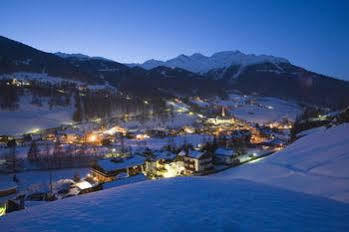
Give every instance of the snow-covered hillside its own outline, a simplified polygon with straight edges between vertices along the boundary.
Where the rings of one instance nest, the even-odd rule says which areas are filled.
[[[0,220],[0,227],[5,231],[111,231],[119,230],[127,231],[349,231],[349,224],[346,220],[349,216],[349,194],[349,174],[348,170],[349,156],[349,124],[343,124],[328,129],[324,128],[308,131],[306,135],[289,146],[284,150],[266,158],[236,168],[232,168],[218,174],[202,177],[184,177],[156,180],[147,180],[132,184],[128,184],[80,196],[31,207],[27,209],[9,214]]]
[[[271,156],[254,163],[251,163],[217,174],[217,177],[225,179],[244,179],[279,187],[295,191],[317,195],[349,203],[349,124],[343,124],[327,129],[324,127],[311,131],[305,136],[296,141],[281,151]]]
[[[20,98],[19,104],[19,108],[14,111],[4,110],[0,110],[0,135],[17,135],[30,132],[36,129],[41,129],[52,128],[57,127],[63,124],[69,124],[73,122],[72,117],[75,109],[73,103],[66,107],[60,106],[54,106],[51,110],[49,106],[46,98],[42,98],[42,106],[35,105],[31,104],[32,96],[26,95]]]
[[[277,98],[265,97],[260,97],[255,100],[255,102],[251,104],[245,104],[241,105],[237,104],[229,112],[239,118],[243,119],[249,122],[257,123],[262,124],[273,121],[280,121],[285,118],[289,120],[294,121],[298,115],[302,112],[302,108],[298,104],[291,102],[285,101]]]
[[[105,90],[113,92],[118,90],[107,82],[103,85],[89,85],[80,81],[66,79],[49,75],[45,73],[21,72],[17,72],[10,74],[0,74],[0,80],[7,81],[13,85],[17,83],[19,87],[23,87],[24,94],[19,97],[17,104],[18,104],[18,108],[9,110],[7,109],[0,109],[0,135],[16,135],[26,133],[35,129],[44,129],[57,127],[63,124],[69,124],[73,122],[72,117],[75,110],[74,96],[69,97],[70,103],[64,106],[55,104],[51,108],[49,105],[50,98],[48,97],[37,96],[37,94],[25,89],[32,85],[45,84],[48,89],[50,85],[54,85],[59,86],[66,83],[73,84],[77,87],[82,86],[91,91],[96,91]],[[41,104],[33,104],[33,100],[34,98],[39,100]],[[57,91],[64,91],[59,89]]]
[[[278,98],[249,96],[247,95],[230,94],[228,99],[222,100],[218,98],[210,102],[216,105],[225,107],[226,111],[232,115],[243,120],[253,123],[263,124],[274,121],[281,121],[285,118],[293,122],[299,114],[303,111],[301,106],[295,102],[287,101]],[[206,107],[208,103],[206,102],[194,101],[192,102],[202,107]]]
[[[203,55],[199,53],[196,53],[190,56],[183,55],[179,55],[178,57],[165,61],[161,61],[152,59],[147,61],[142,64],[131,64],[128,66],[133,66],[137,65],[143,68],[147,69],[151,69],[159,66],[174,67],[185,69],[192,72],[205,73],[212,69],[222,68],[227,67],[233,65],[242,65],[242,66],[254,64],[267,62],[276,63],[290,63],[287,59],[276,57],[264,55],[245,54],[239,51],[225,51],[216,53],[209,57]]]
[[[157,181],[143,181],[135,184],[125,185],[89,194],[32,207],[26,210],[11,213],[0,220],[1,229],[8,232],[33,231],[317,231],[349,231],[347,220],[349,213],[348,205],[326,199],[271,187],[247,181],[239,180],[218,179],[210,177],[181,178],[165,179]]]
[[[54,84],[58,84],[64,81],[76,84],[83,84],[82,82],[78,81],[65,79],[63,78],[50,76],[45,73],[24,72],[14,72],[16,73],[6,74],[2,74],[0,75],[0,79],[15,79],[21,81],[34,81],[47,83]]]

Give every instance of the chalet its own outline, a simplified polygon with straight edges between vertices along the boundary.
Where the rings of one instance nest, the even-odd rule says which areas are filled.
[[[221,148],[217,148],[214,154],[214,161],[216,164],[220,164],[231,165],[238,163],[239,161],[237,158],[237,152],[232,149]]]
[[[183,156],[184,166],[187,174],[202,173],[200,174],[205,173],[213,169],[213,158],[211,153],[202,151],[193,150],[189,150],[186,154],[187,155]]]
[[[96,164],[92,166],[91,171],[92,176],[99,182],[106,182],[111,181],[116,179],[119,174],[125,173],[129,176],[131,176],[144,172],[145,157],[136,155],[130,157],[122,159],[116,158],[99,160]]]
[[[92,192],[97,191],[102,189],[102,185],[100,184],[92,183],[88,181],[84,180],[82,180],[78,182],[73,185],[78,189],[79,194],[83,194]]]
[[[170,164],[175,160],[176,156],[177,155],[173,153],[168,151],[155,151],[152,155],[152,156],[147,159],[145,163],[145,172],[149,175],[153,175],[156,177],[162,176],[166,175],[167,171],[168,171],[165,166]]]

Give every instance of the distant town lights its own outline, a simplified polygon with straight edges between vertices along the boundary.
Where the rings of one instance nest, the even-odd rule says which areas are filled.
[[[137,134],[136,137],[137,140],[143,140],[148,139],[151,137],[146,134]]]
[[[96,142],[97,138],[97,135],[93,134],[89,135],[87,139],[88,141],[89,142],[93,142],[91,143]]]

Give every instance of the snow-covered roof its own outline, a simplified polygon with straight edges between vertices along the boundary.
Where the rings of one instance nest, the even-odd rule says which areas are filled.
[[[272,139],[266,142],[264,142],[265,144],[276,145],[282,145],[286,143],[282,140],[278,138],[274,138],[276,139]]]
[[[98,165],[104,170],[108,172],[126,168],[131,167],[138,165],[144,164],[145,160],[145,157],[137,155],[136,155],[129,158],[123,159],[123,161],[121,162],[115,162],[111,160],[113,159],[103,159],[98,161]]]
[[[186,154],[187,153],[183,150],[181,150],[178,154],[178,156],[185,156]]]
[[[198,159],[206,153],[204,152],[203,152],[195,150],[189,150],[188,155],[189,157],[193,158]]]
[[[156,151],[152,154],[154,154],[156,160],[162,159],[167,160],[172,160],[176,158],[176,154],[173,153],[168,151]]]
[[[219,148],[215,151],[216,156],[217,155],[224,156],[233,156],[235,153],[235,151],[231,149]]]
[[[92,188],[93,186],[87,181],[83,180],[81,181],[80,181],[75,184],[78,188],[82,190],[85,189]]]

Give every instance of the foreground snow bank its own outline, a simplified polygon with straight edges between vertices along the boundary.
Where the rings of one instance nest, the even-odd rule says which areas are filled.
[[[182,178],[164,179],[157,181],[144,181],[136,184],[126,185],[81,196],[45,204],[9,214],[0,220],[0,228],[4,231],[105,231],[314,231],[318,229],[322,231],[349,231],[347,220],[349,213],[348,205],[338,202],[305,194],[292,192],[247,181],[218,179],[211,177]]]
[[[349,203],[349,124],[341,124],[341,125],[327,129],[323,127],[317,129],[299,139],[282,151],[277,153],[258,162],[252,163],[217,174],[217,177],[228,178],[232,179],[237,178],[259,182],[296,191],[317,195]]]

